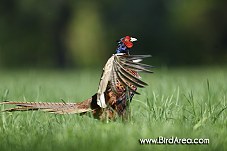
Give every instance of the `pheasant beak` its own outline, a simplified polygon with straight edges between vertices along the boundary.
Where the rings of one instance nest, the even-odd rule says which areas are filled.
[[[130,39],[131,42],[137,41],[137,39],[132,37]]]

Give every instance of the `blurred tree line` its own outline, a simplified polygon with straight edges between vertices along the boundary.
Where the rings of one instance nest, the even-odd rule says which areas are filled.
[[[0,0],[0,66],[5,68],[18,67],[61,67],[59,68],[72,67],[92,66],[104,64],[109,56],[115,51],[116,45],[116,40],[126,35],[130,35],[135,36],[139,40],[132,53],[139,54],[145,53],[154,55],[151,61],[157,65],[182,65],[225,64],[227,59],[227,0],[189,0],[152,0],[148,1],[128,0],[124,1],[116,0],[105,1],[79,0],[75,1],[71,0],[48,0],[44,1],[36,0]]]

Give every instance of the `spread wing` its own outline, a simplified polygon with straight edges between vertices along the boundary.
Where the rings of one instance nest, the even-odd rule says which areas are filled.
[[[100,107],[104,108],[108,107],[107,106],[105,102],[105,97],[104,92],[106,91],[108,84],[109,84],[112,90],[117,94],[117,90],[116,86],[118,81],[126,88],[127,88],[131,91],[136,94],[140,94],[132,88],[132,85],[138,87],[142,88],[148,84],[144,82],[143,82],[138,75],[134,74],[133,74],[129,71],[142,72],[140,71],[145,72],[154,73],[149,69],[153,67],[152,66],[145,64],[139,63],[141,62],[143,58],[152,57],[149,55],[130,55],[118,54],[114,54],[107,62],[104,68],[103,67],[103,72],[99,85],[97,95],[97,103]]]

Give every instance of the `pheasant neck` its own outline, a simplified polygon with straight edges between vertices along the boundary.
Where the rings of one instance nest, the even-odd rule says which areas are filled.
[[[122,43],[120,43],[117,48],[116,50],[116,54],[120,53],[124,53],[128,54],[129,53],[129,49]]]

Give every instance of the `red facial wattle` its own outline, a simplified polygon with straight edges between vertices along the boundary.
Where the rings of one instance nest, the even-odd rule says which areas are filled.
[[[125,45],[127,48],[132,48],[133,47],[133,43],[129,40],[131,40],[131,37],[130,36],[126,36],[122,41]]]

